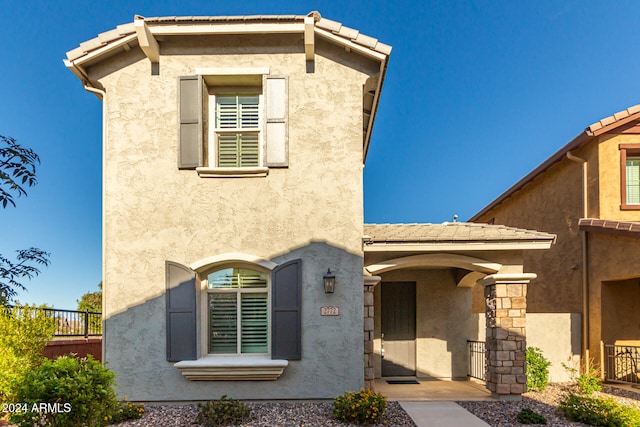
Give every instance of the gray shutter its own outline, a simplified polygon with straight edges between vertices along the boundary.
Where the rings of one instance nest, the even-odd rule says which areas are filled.
[[[189,268],[178,263],[166,261],[166,318],[167,360],[172,362],[184,360],[193,360],[197,359],[196,336],[196,303],[195,272]]]
[[[266,166],[271,167],[288,167],[288,76],[279,76],[265,75],[263,78],[263,84],[265,96],[265,113],[266,121],[265,130],[266,152]]]
[[[278,266],[272,272],[272,359],[301,360],[301,329],[302,279],[301,260],[297,259]]]
[[[179,137],[178,167],[181,169],[193,169],[203,165],[203,81],[201,76],[179,76],[178,93]]]

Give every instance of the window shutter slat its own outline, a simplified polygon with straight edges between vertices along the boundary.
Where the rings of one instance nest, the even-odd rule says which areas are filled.
[[[236,353],[237,345],[237,305],[236,294],[209,294],[210,333],[210,353]]]
[[[201,76],[180,76],[178,83],[179,141],[178,164],[179,169],[193,169],[203,165],[203,94],[204,86]]]
[[[272,359],[301,360],[301,323],[302,279],[301,260],[297,259],[278,266],[272,272]]]
[[[267,293],[252,293],[250,294],[242,294],[241,301],[242,308],[241,311],[242,315],[241,324],[241,353],[267,353],[268,349],[267,345],[268,339],[267,324],[268,326],[267,305]]]
[[[189,268],[180,264],[167,261],[165,266],[166,276],[166,320],[167,360],[172,362],[184,360],[193,360],[197,359],[196,336],[196,304],[195,281],[195,272]]]
[[[263,82],[265,97],[265,109],[266,123],[265,130],[266,152],[266,165],[269,167],[288,167],[288,76],[278,76],[264,75]]]

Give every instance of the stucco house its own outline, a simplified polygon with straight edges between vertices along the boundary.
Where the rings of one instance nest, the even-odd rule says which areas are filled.
[[[524,252],[550,248],[554,235],[504,226],[468,224],[363,224],[363,171],[391,47],[314,11],[306,16],[172,17],[140,18],[104,33],[67,53],[66,65],[103,104],[103,276],[103,358],[118,375],[119,392],[133,400],[154,401],[207,400],[224,394],[242,399],[290,399],[329,398],[364,386],[372,388],[375,378],[400,375],[446,379],[466,377],[467,339],[488,339],[488,388],[497,395],[516,398],[525,390],[524,363],[527,284],[536,274],[522,269]]]
[[[517,227],[540,228],[557,235],[557,243],[550,250],[525,253],[524,267],[539,274],[530,288],[527,301],[529,317],[565,318],[555,327],[564,329],[564,342],[575,342],[571,349],[562,350],[550,341],[530,339],[530,344],[539,346],[552,358],[556,377],[561,375],[562,363],[580,356],[584,365],[606,366],[600,343],[610,345],[621,343],[640,345],[640,311],[637,304],[640,295],[640,104],[593,123],[544,162],[471,218],[475,222],[502,224]]]

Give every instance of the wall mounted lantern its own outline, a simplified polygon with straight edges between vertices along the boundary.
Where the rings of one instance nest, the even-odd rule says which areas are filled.
[[[334,293],[335,285],[335,275],[331,273],[330,269],[328,269],[326,274],[323,276],[324,282],[324,287],[325,293]]]

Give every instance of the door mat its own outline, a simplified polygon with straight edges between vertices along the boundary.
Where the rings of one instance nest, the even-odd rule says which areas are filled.
[[[410,379],[412,380],[387,380],[385,381],[389,384],[421,384],[416,380]]]

